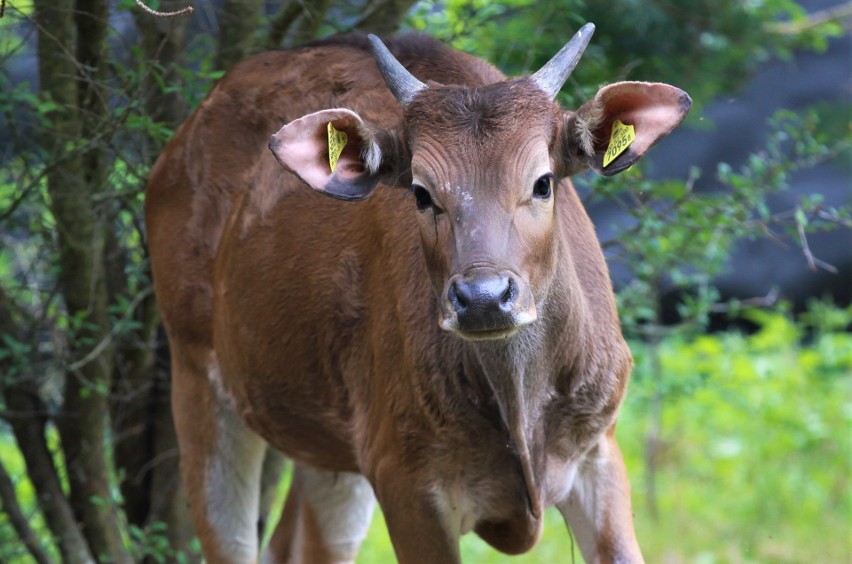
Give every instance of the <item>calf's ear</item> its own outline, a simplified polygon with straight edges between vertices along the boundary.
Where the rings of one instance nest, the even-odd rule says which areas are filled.
[[[630,167],[661,139],[670,133],[683,119],[691,107],[692,101],[687,93],[675,87],[663,83],[619,82],[601,88],[592,100],[585,103],[575,113],[565,112],[562,134],[562,175],[576,174],[589,166],[602,175],[609,176],[616,174]]]
[[[382,161],[382,152],[374,135],[356,112],[341,108],[325,110],[310,114],[287,124],[271,137],[269,147],[279,162],[315,190],[335,198],[345,200],[359,200],[369,196],[381,178],[379,172]]]

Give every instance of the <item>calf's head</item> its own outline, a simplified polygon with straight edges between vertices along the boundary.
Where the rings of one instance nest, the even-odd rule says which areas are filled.
[[[575,199],[559,196],[561,179],[591,167],[603,175],[613,175],[629,167],[682,120],[692,103],[688,95],[675,87],[657,83],[624,82],[607,85],[575,112],[560,109],[554,100],[587,45],[594,28],[588,23],[536,74],[474,88],[421,82],[409,73],[374,35],[369,38],[382,77],[403,108],[403,126],[393,134],[379,130],[349,109],[330,109],[311,114],[288,124],[272,137],[270,146],[279,161],[314,189],[336,198],[353,200],[367,197],[379,182],[403,186],[413,193],[412,213],[417,217],[425,259],[441,306],[438,321],[442,328],[470,340],[506,338],[536,320],[553,282],[562,246],[573,244],[561,238],[556,211],[558,205],[574,205]],[[604,160],[615,127],[632,126],[635,137],[624,151]],[[343,131],[348,140],[333,171],[328,160],[328,132]]]

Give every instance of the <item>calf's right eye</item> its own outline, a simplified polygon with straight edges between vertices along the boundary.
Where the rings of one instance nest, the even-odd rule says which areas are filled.
[[[415,185],[411,187],[415,198],[417,209],[421,211],[433,206],[433,201],[431,195],[423,186]]]
[[[535,183],[533,189],[533,194],[535,198],[546,199],[550,197],[552,192],[555,181],[555,177],[552,173],[548,173],[539,178]]]

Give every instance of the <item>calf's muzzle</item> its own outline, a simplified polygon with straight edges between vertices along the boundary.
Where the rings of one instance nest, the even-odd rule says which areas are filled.
[[[480,272],[452,276],[446,285],[444,297],[442,328],[460,333],[463,337],[474,340],[479,339],[502,338],[510,335],[520,328],[536,319],[535,307],[527,283],[518,276],[508,271],[492,272]]]

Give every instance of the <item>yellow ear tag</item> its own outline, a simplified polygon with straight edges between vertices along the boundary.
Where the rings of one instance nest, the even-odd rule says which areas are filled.
[[[618,156],[622,153],[635,141],[636,137],[633,125],[626,125],[619,120],[614,120],[612,127],[611,139],[603,159],[603,167],[607,166]]]
[[[347,134],[343,131],[337,130],[330,121],[327,126],[328,132],[328,155],[331,172],[335,171],[339,158],[348,140]]]

